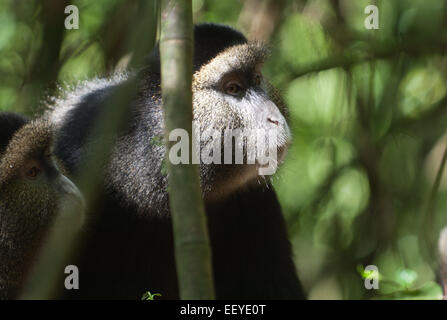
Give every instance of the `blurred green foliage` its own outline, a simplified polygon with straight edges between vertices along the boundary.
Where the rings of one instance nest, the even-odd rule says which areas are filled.
[[[436,263],[436,240],[440,230],[447,222],[447,172],[441,176],[439,189],[433,188],[447,142],[447,87],[446,83],[447,67],[447,8],[444,0],[419,1],[327,0],[249,0],[245,1],[193,0],[195,22],[215,22],[228,24],[245,32],[249,37],[267,41],[272,47],[272,56],[264,67],[264,75],[281,90],[290,110],[291,125],[294,138],[287,160],[273,180],[286,216],[299,274],[310,299],[440,299],[441,288],[435,283]],[[63,87],[94,77],[106,76],[127,66],[131,54],[125,45],[126,33],[136,16],[140,0],[61,1],[0,0],[0,110],[13,110],[30,114],[39,114],[48,97],[56,93],[59,84]],[[80,14],[79,30],[63,30],[64,5],[77,4]],[[378,266],[380,274],[380,290],[365,290],[363,268],[370,264]],[[364,27],[365,7],[374,3],[379,9],[379,30],[369,30]]]

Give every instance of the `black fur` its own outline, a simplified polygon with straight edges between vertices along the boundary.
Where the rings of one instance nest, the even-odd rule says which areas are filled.
[[[223,25],[219,25],[211,23],[202,23],[204,24],[195,25],[194,30],[194,47],[193,68],[193,72],[197,71],[200,67],[208,62],[219,53],[232,46],[240,44],[247,43],[247,40],[243,34],[233,28]],[[158,44],[157,44],[149,58],[150,70],[153,73],[160,73],[160,60]]]
[[[78,265],[80,269],[80,291],[65,292],[72,298],[112,298],[139,299],[145,291],[161,293],[163,298],[170,299],[178,298],[171,225],[167,207],[166,179],[161,172],[161,160],[164,156],[164,148],[152,143],[153,137],[163,135],[163,117],[160,98],[158,53],[153,55],[151,65],[136,76],[141,77],[139,92],[129,105],[130,119],[127,128],[120,133],[108,172],[108,177],[99,202],[91,209],[93,218],[86,230],[86,239]],[[273,189],[268,186],[247,186],[217,203],[206,203],[213,256],[217,299],[298,299],[304,297],[296,273],[281,209]],[[107,107],[107,97],[117,88],[112,85],[84,96],[67,115],[59,130],[55,151],[71,172],[75,172],[84,156],[84,147],[88,139],[88,134],[98,115]],[[226,48],[247,41],[242,34],[228,27],[211,24],[195,26],[194,34],[195,42],[194,66],[196,70]]]

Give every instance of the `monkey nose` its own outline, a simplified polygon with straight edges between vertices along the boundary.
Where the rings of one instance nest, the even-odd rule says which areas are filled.
[[[61,192],[67,195],[73,196],[78,199],[82,207],[86,207],[86,203],[84,197],[75,184],[69,179],[63,175],[61,173],[61,175],[58,182],[58,187],[60,191]]]
[[[267,120],[269,122],[276,125],[277,126],[279,126],[279,121],[273,118],[268,117]]]

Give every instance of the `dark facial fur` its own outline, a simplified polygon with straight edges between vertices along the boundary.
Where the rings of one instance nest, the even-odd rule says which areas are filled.
[[[51,125],[44,121],[32,121],[22,127],[14,134],[5,150],[0,155],[0,295],[0,299],[16,297],[44,236],[63,201],[68,197],[82,200],[78,190],[66,177],[62,175],[51,152],[51,148],[53,133]]]

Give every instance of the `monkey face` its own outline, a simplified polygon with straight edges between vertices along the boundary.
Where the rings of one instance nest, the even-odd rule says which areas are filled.
[[[200,164],[200,177],[204,200],[208,203],[225,197],[235,191],[256,182],[268,184],[270,178],[285,156],[291,137],[287,121],[287,109],[276,89],[261,75],[261,68],[264,60],[267,56],[267,49],[263,44],[255,42],[247,43],[243,35],[233,32],[221,45],[220,40],[208,35],[195,34],[194,72],[192,81],[193,113],[192,158],[189,153],[190,145],[183,149],[187,155],[186,160],[180,155],[182,163]],[[141,78],[139,93],[132,105],[131,121],[126,131],[119,137],[105,175],[105,182],[108,192],[112,193],[125,205],[130,205],[143,215],[153,211],[162,215],[169,213],[167,189],[168,183],[165,167],[165,158],[173,164],[179,159],[174,147],[167,151],[164,145],[159,143],[158,138],[164,136],[162,101],[160,91],[159,56],[155,55],[154,62],[137,75]],[[189,137],[180,141],[178,146],[184,146],[183,141],[189,142]],[[176,160],[172,161],[171,154],[175,154]]]
[[[51,151],[52,135],[51,127],[46,122],[32,122],[26,125],[14,135],[0,159],[0,187],[1,193],[0,198],[2,219],[11,221],[10,228],[4,232],[14,233],[12,228],[26,228],[35,226],[35,230],[27,230],[30,238],[39,227],[47,227],[51,221],[69,199],[74,199],[73,203],[79,203],[78,208],[83,208],[84,204],[83,198],[76,186],[67,178],[63,175]],[[19,233],[24,230],[15,230]],[[83,214],[83,209],[78,214]]]
[[[195,73],[193,79],[193,99],[194,119],[201,128],[195,131],[195,137],[200,143],[200,155],[202,160],[206,153],[212,150],[214,160],[211,164],[201,161],[201,178],[203,190],[207,199],[219,198],[253,181],[264,181],[275,172],[278,164],[282,162],[291,139],[290,131],[286,118],[286,107],[273,87],[262,77],[261,70],[262,63],[266,55],[266,50],[263,45],[256,43],[249,43],[235,46],[226,50],[217,56]]]
[[[3,262],[3,269],[0,275],[0,288],[7,288],[9,297],[14,297],[19,293],[43,240],[49,232],[53,222],[59,221],[60,217],[71,218],[66,224],[71,228],[77,228],[81,224],[84,211],[84,201],[79,191],[70,180],[63,175],[51,151],[52,139],[52,127],[44,121],[37,120],[29,123],[17,131],[10,140],[5,150],[0,155],[0,258]]]

